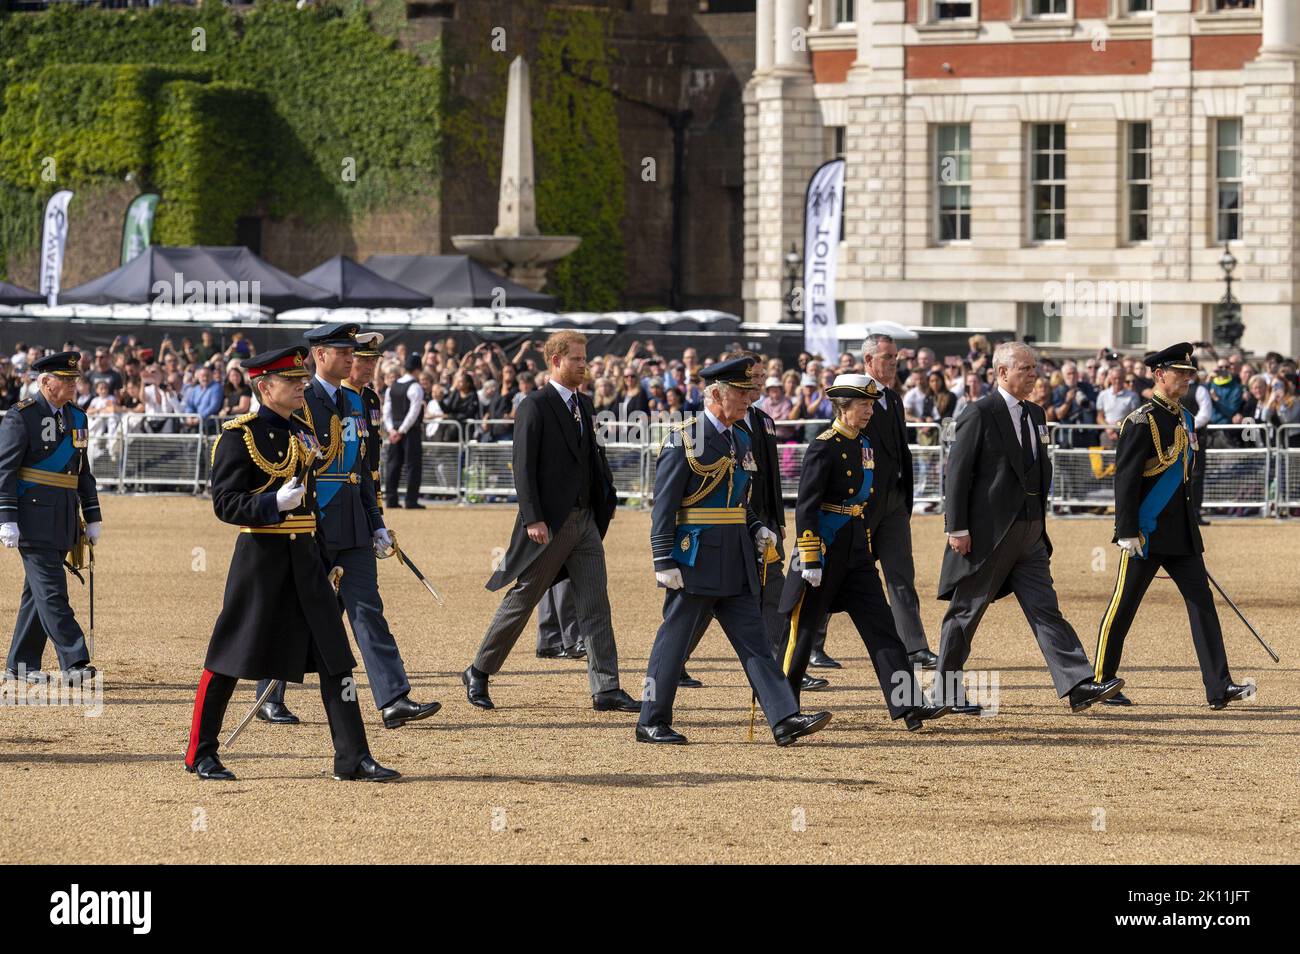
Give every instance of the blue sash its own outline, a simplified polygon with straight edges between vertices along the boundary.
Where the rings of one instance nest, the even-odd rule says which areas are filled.
[[[821,511],[819,517],[818,533],[823,543],[824,550],[828,550],[839,530],[854,518],[847,514],[832,513]],[[863,485],[855,496],[843,502],[845,506],[856,504],[864,504],[870,495],[874,477],[874,469],[863,466]],[[859,441],[863,449],[864,463],[867,456],[866,452],[870,447],[870,443],[864,434],[859,434]]]
[[[75,453],[77,449],[73,446],[72,433],[73,428],[69,427],[65,432],[64,437],[49,456],[40,461],[29,465],[33,469],[53,473],[65,473],[64,469]],[[30,481],[17,480],[17,494],[22,495],[36,485]]]
[[[1137,556],[1145,559],[1148,555],[1149,539],[1157,524],[1158,516],[1169,502],[1184,476],[1184,458],[1192,452],[1190,438],[1193,421],[1189,412],[1183,407],[1181,411],[1184,426],[1189,436],[1187,446],[1174,462],[1159,477],[1140,504],[1138,519],[1141,548]]]
[[[352,473],[358,456],[361,443],[365,435],[364,414],[360,394],[347,388],[339,388],[348,405],[349,416],[341,421],[343,446],[342,450],[322,476],[346,476]],[[334,499],[347,480],[324,479],[317,482],[317,507],[323,511]]]
[[[749,473],[740,465],[750,450],[749,438],[738,427],[731,428],[736,450],[737,464],[733,472],[731,493],[729,498],[726,477],[706,496],[691,507],[721,508],[743,506],[747,498],[746,492],[750,478]],[[679,564],[694,567],[699,548],[699,536],[701,531],[713,525],[683,523],[676,526],[674,542],[673,557]],[[683,496],[689,496],[693,491],[688,485]],[[692,477],[697,483],[704,478]],[[707,423],[706,427],[712,427],[712,423]]]

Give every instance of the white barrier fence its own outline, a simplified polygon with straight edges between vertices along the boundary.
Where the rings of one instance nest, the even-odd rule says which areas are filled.
[[[224,419],[210,418],[202,424],[194,415],[127,413],[91,417],[88,451],[91,469],[104,492],[201,494],[207,490],[211,451]],[[1273,429],[1247,422],[1240,425],[1209,425],[1205,453],[1203,509],[1245,515],[1300,516],[1300,423]],[[422,443],[421,494],[466,503],[514,502],[512,419],[492,419],[464,424],[455,420],[440,421]],[[1101,512],[1113,506],[1116,430],[1103,425],[1050,425],[1050,451],[1054,475],[1049,502],[1056,513]],[[597,435],[607,455],[621,504],[642,508],[652,502],[658,450],[668,425],[600,422]],[[951,422],[908,424],[916,505],[942,511]],[[784,499],[795,501],[808,441],[830,422],[818,419],[777,425],[796,438],[776,445]],[[386,482],[387,442],[379,464],[381,488]]]

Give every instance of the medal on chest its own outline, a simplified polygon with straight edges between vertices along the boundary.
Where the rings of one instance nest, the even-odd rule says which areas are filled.
[[[751,450],[747,450],[742,460],[742,466],[745,471],[750,472],[757,472],[757,465]]]
[[[72,428],[71,432],[73,448],[83,449],[88,446],[88,430],[83,428]]]
[[[870,470],[874,469],[874,453],[872,448],[864,445],[862,448],[862,465],[864,470]]]

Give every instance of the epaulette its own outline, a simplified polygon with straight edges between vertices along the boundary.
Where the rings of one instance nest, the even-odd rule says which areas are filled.
[[[816,436],[818,440],[830,440],[835,436],[836,432],[833,428],[828,428]]]
[[[1125,427],[1130,423],[1137,425],[1141,425],[1147,422],[1153,408],[1152,402],[1148,402],[1140,406],[1136,409],[1128,414],[1120,423],[1119,431],[1122,434]]]
[[[20,401],[11,406],[11,410],[16,411],[21,411],[35,403],[35,398],[29,398]]]
[[[685,443],[685,438],[684,433],[686,428],[695,424],[698,418],[691,417],[668,426],[668,432],[660,443],[656,451],[656,455],[660,455],[665,447],[679,446],[674,441],[676,436],[681,435],[683,444]]]
[[[243,427],[258,416],[256,412],[249,412],[238,416],[229,421],[225,422],[222,426],[222,430],[232,430]]]

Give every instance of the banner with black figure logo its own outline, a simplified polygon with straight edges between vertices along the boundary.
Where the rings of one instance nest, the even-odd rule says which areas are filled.
[[[803,301],[805,334],[804,349],[812,355],[819,355],[826,362],[834,366],[839,354],[835,289],[837,253],[840,239],[844,189],[845,159],[837,158],[824,163],[812,175],[805,194]]]

